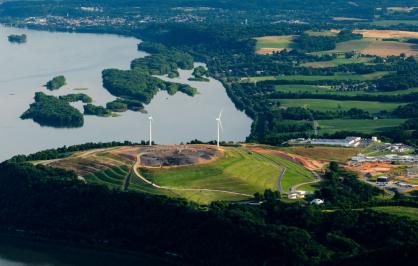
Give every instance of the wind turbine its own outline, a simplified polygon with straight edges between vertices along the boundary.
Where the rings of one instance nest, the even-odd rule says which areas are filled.
[[[217,124],[217,147],[219,150],[220,146],[220,131],[222,130],[223,133],[222,120],[221,122],[222,111],[223,110],[221,110],[218,117],[216,118]]]
[[[149,118],[149,146],[152,146],[152,123],[153,119],[152,115],[149,115],[148,120]]]

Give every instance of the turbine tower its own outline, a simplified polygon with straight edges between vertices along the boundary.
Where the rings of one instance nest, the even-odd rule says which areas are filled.
[[[149,118],[149,146],[152,146],[152,123],[153,119],[152,115],[149,115],[148,120]]]
[[[222,120],[221,122],[222,111],[223,110],[221,110],[218,117],[216,118],[217,124],[217,147],[219,150],[220,146],[220,131],[222,130],[223,133]]]

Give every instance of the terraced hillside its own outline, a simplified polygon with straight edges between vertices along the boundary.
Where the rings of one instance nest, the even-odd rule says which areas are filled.
[[[124,147],[91,150],[77,153],[70,157],[62,159],[40,162],[43,164],[75,171],[84,182],[102,185],[112,189],[164,195],[172,197],[181,197],[199,203],[204,204],[220,200],[229,201],[244,200],[252,198],[254,193],[262,192],[266,189],[288,191],[295,185],[312,181],[315,179],[313,174],[302,165],[295,162],[290,158],[285,157],[272,153],[265,153],[269,149],[254,150],[247,147],[227,147],[221,152],[211,153],[213,157],[209,159],[204,151],[214,150],[214,146],[194,145],[167,145],[150,147],[146,146]],[[148,165],[150,158],[162,160],[166,163],[172,161],[173,165]],[[179,160],[187,158],[181,156],[187,156],[193,163],[184,160],[187,165],[178,165]],[[141,161],[142,155],[149,161]],[[198,156],[193,159],[189,156]],[[313,190],[310,186],[308,190]]]

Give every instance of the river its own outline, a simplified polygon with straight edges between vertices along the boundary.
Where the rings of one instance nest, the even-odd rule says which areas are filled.
[[[41,126],[31,120],[20,120],[20,116],[33,101],[35,92],[40,91],[54,95],[61,95],[80,92],[86,93],[93,98],[94,104],[102,105],[115,98],[102,87],[101,71],[106,68],[128,69],[131,61],[136,58],[146,56],[146,53],[137,50],[138,39],[113,35],[38,31],[0,26],[0,57],[2,61],[0,68],[0,161],[7,159],[16,154],[27,154],[45,149],[89,142],[101,142],[129,140],[136,142],[148,139],[148,114],[129,111],[118,116],[104,118],[92,116],[85,116],[85,123],[82,128],[72,129],[60,129]],[[231,141],[243,141],[250,132],[251,120],[244,113],[237,110],[227,95],[225,89],[219,81],[212,79],[208,82],[192,82],[187,80],[192,71],[180,70],[180,77],[171,80],[189,84],[197,88],[199,93],[193,97],[180,93],[170,97],[164,90],[158,93],[146,109],[153,117],[153,139],[158,143],[165,144],[185,142],[195,139],[207,141],[216,139],[216,117],[223,108],[223,128],[222,140]],[[48,92],[42,85],[56,75],[65,75],[68,85],[55,92]],[[27,35],[27,44],[12,44],[7,41],[8,34],[23,34]],[[76,90],[80,88],[87,88],[87,90]]]

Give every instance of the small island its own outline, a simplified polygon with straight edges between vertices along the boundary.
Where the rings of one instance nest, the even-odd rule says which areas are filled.
[[[55,77],[51,80],[46,83],[45,86],[48,90],[57,90],[66,85],[66,81],[65,77],[61,75],[62,76],[57,76]]]
[[[68,102],[76,102],[80,101],[83,103],[90,103],[94,100],[91,97],[83,93],[79,93],[75,94],[71,94],[60,96],[59,95],[59,99],[64,100]]]
[[[68,101],[52,96],[47,95],[41,92],[37,92],[35,95],[35,102],[31,104],[28,110],[21,115],[21,119],[32,119],[39,124],[43,126],[48,126],[60,128],[70,128],[79,127],[83,126],[84,122],[84,118],[82,113],[75,108],[70,105]]]
[[[190,81],[196,81],[207,82],[211,81],[207,78],[208,74],[208,72],[203,66],[199,66],[195,68],[192,74],[194,76],[187,79]]]
[[[100,106],[97,106],[89,103],[89,104],[83,106],[84,110],[84,115],[93,115],[101,117],[107,117],[112,115],[112,112],[104,107]]]
[[[9,35],[8,37],[8,41],[11,43],[15,43],[22,44],[27,42],[27,38],[26,34],[23,34],[19,35]]]

